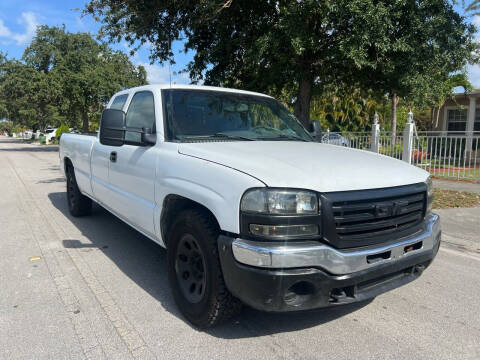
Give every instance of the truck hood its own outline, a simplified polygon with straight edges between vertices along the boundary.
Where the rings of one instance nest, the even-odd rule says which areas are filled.
[[[178,150],[180,154],[191,156],[223,165],[248,174],[258,179],[270,187],[284,187],[310,189],[321,192],[325,192],[370,189],[398,186],[422,182],[427,179],[428,173],[418,168],[396,159],[366,151],[351,149],[339,146],[309,142],[287,141],[235,141],[227,142],[184,143],[179,145]]]

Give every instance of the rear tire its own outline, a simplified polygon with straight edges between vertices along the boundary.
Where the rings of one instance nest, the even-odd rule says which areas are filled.
[[[226,286],[223,277],[218,252],[217,241],[219,230],[213,219],[199,210],[185,210],[177,217],[168,234],[168,276],[174,299],[180,311],[189,322],[198,327],[203,328],[214,327],[240,312],[242,305],[240,301],[231,295]]]
[[[73,166],[69,165],[66,172],[67,182],[67,201],[70,214],[75,217],[79,217],[89,215],[91,214],[92,206],[92,200],[81,193],[79,189],[76,181],[75,174]]]

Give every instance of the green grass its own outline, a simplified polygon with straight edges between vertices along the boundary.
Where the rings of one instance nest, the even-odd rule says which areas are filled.
[[[480,168],[471,168],[466,164],[464,169],[462,164],[455,166],[450,164],[443,163],[437,160],[436,161],[432,161],[426,164],[414,164],[425,170],[430,172],[434,177],[443,178],[449,178],[465,180],[478,180],[480,175]],[[432,170],[437,169],[437,172]],[[477,164],[478,167],[478,161]]]
[[[480,207],[480,194],[439,189],[434,189],[434,197],[433,208],[436,209],[448,208],[469,207]]]

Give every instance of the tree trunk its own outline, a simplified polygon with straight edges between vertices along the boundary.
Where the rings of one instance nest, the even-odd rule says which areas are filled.
[[[391,140],[393,146],[395,143],[396,138],[397,118],[397,110],[398,98],[397,94],[394,90],[392,96],[392,111],[391,130]]]
[[[435,130],[438,130],[438,126],[439,122],[440,111],[443,105],[442,105],[438,107],[436,117],[435,126]]]
[[[82,114],[82,120],[83,124],[82,128],[85,133],[89,131],[88,111],[84,111]]]
[[[428,129],[428,130],[432,130],[434,127],[435,112],[436,108],[437,107],[433,106],[431,111],[430,118],[430,123]]]
[[[300,82],[296,100],[294,106],[294,114],[306,129],[309,129],[310,117],[310,103],[312,95],[312,85],[313,81],[311,77],[304,77]]]

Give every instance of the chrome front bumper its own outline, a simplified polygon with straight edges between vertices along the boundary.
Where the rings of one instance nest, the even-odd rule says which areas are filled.
[[[263,242],[235,239],[232,244],[233,257],[239,262],[248,265],[264,268],[275,268],[279,269],[309,267],[317,267],[336,275],[352,273],[371,268],[380,264],[391,263],[409,256],[432,250],[440,240],[441,230],[439,216],[432,213],[426,217],[424,228],[422,232],[413,236],[401,239],[396,243],[374,248],[359,250],[338,250],[327,245],[312,241],[298,242]]]

